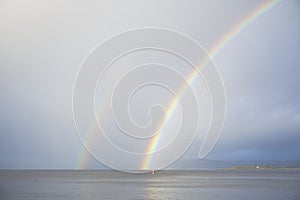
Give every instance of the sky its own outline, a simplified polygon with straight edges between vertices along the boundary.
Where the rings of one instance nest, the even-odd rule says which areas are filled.
[[[104,167],[85,150],[79,139],[73,118],[72,103],[73,87],[79,70],[83,62],[95,47],[112,36],[128,30],[146,27],[157,27],[179,31],[194,39],[208,51],[229,31],[257,8],[268,1],[195,1],[119,1],[65,1],[1,0],[0,5],[0,133],[0,168],[41,169],[99,169]],[[226,93],[226,115],[224,128],[215,147],[205,159],[213,163],[260,164],[268,163],[289,166],[300,165],[300,56],[300,3],[296,0],[289,0],[280,2],[248,24],[226,43],[212,58],[222,77]],[[182,168],[207,167],[206,163],[197,157],[203,138],[203,133],[198,132],[193,143],[180,159],[169,167],[174,168]],[[145,106],[158,100],[149,98],[149,94],[155,93],[159,97],[170,98],[171,94],[149,87],[142,93],[136,93],[136,101],[142,103],[129,106]],[[171,64],[178,65],[183,69],[184,64],[165,55],[149,51],[142,56],[143,60],[153,57],[161,57]],[[206,94],[201,78],[195,84],[196,95],[200,98]],[[201,122],[206,123],[211,108],[204,105],[208,101],[204,98],[200,105],[205,119]],[[144,124],[142,112],[138,111],[133,112],[136,122]],[[96,97],[101,106],[102,97],[113,90],[101,91],[101,86]],[[173,79],[167,72],[161,72],[157,76],[168,80]],[[121,141],[125,148],[139,148],[128,142]],[[120,70],[112,71],[112,75],[107,80],[116,76]],[[106,122],[107,129],[111,129],[111,123]],[[209,127],[201,123],[199,129]],[[124,63],[135,62],[129,58]],[[105,113],[100,113],[101,117],[106,119]],[[120,162],[126,162],[126,158],[120,158]],[[146,74],[140,79],[147,79]],[[116,136],[116,142],[121,140]]]

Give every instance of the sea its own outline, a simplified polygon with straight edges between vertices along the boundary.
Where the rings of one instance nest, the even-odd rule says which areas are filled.
[[[266,170],[215,170],[181,171],[169,170],[157,171],[156,174],[146,173],[136,174],[113,171],[99,171],[95,170],[91,171],[78,170],[73,171],[61,170],[0,170],[0,200],[7,200],[89,200],[166,200],[174,200],[178,199],[195,200],[261,200],[300,200],[300,170],[276,170],[268,169]]]

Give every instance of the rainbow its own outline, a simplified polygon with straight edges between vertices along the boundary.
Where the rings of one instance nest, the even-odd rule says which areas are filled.
[[[232,39],[259,17],[264,14],[280,2],[282,0],[274,0],[266,2],[255,9],[249,14],[241,20],[219,39],[207,53],[209,57],[207,57],[199,63],[198,68],[205,66],[209,60],[209,58],[213,59]],[[141,168],[143,170],[149,170],[150,165],[151,161],[151,152],[154,152],[156,148],[160,141],[161,136],[163,133],[164,129],[167,125],[168,122],[176,108],[178,106],[177,99],[174,99],[166,110],[166,114],[164,122],[160,131],[161,131],[157,136],[148,146],[146,150],[148,153],[143,162]],[[197,70],[196,72],[191,74],[187,79],[187,84],[182,87],[179,91],[178,95],[179,99],[194,81],[199,75]]]
[[[270,10],[275,6],[283,0],[272,0],[264,3],[259,6],[255,9],[249,14],[242,19],[230,29],[221,37],[217,41],[207,53],[212,60],[230,41],[248,26],[254,21],[261,16]],[[151,162],[152,154],[157,147],[160,141],[162,135],[173,113],[176,109],[178,105],[177,98],[175,98],[170,104],[166,110],[165,120],[160,129],[160,133],[150,142],[146,149],[146,155],[143,161],[141,166],[141,170],[151,170],[149,169]],[[88,165],[87,166],[89,155],[83,146],[79,154],[78,160],[76,166],[77,169],[85,169]],[[178,97],[180,98],[189,87],[198,77],[198,71],[194,72],[196,73],[191,73],[186,80],[188,84],[186,84],[179,90]],[[199,68],[203,67],[209,60],[208,56],[207,59],[202,60],[198,65],[198,69]],[[93,140],[88,135],[87,138],[88,142]]]

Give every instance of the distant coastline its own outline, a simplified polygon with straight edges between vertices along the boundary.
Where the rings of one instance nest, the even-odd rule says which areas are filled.
[[[236,165],[238,166],[211,168],[187,168],[185,169],[175,168],[155,170],[155,173],[161,173],[165,171],[175,172],[179,172],[186,171],[184,172],[211,171],[234,170],[300,170],[300,167],[296,166],[297,167],[280,166],[258,165]],[[112,169],[12,169],[0,168],[0,176],[2,174],[1,173],[14,172],[38,172],[36,173],[43,172],[54,172],[63,173],[68,172],[66,173],[79,172],[113,172],[120,173],[123,171],[120,171]],[[151,174],[152,170],[138,170],[140,169],[133,170],[128,169],[127,172],[133,172],[133,174],[147,173]]]
[[[240,166],[235,166],[227,168],[224,168],[224,170],[268,170],[266,169],[275,170],[273,169],[280,170],[300,170],[300,167],[279,167],[275,166],[259,165],[242,165]]]

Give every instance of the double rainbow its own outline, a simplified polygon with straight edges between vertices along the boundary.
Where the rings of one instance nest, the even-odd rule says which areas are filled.
[[[207,53],[212,60],[230,41],[248,26],[254,21],[258,18],[264,14],[269,11],[281,2],[283,0],[272,0],[264,3],[259,6],[255,9],[249,14],[243,18],[236,24],[227,32],[212,46]],[[140,170],[149,170],[150,165],[151,161],[151,152],[154,152],[157,147],[159,143],[164,130],[172,115],[178,105],[177,99],[174,99],[170,104],[166,110],[166,116],[158,137],[155,138],[147,147],[145,153],[149,152],[143,161]],[[87,167],[86,165],[88,161],[89,155],[88,157],[86,151],[83,147],[79,155],[78,163],[77,168],[83,169]],[[178,94],[179,99],[189,87],[198,77],[198,73],[196,72],[190,75],[187,79],[188,84],[183,85]],[[206,64],[209,60],[203,60],[198,66],[199,69]]]

